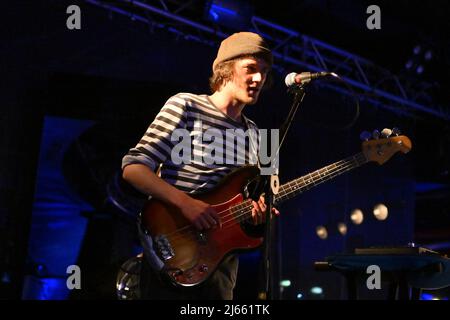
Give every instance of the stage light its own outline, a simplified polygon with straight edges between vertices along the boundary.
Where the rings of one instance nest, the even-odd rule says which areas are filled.
[[[413,66],[414,63],[412,59],[410,59],[405,65],[406,69],[410,70]]]
[[[416,70],[417,74],[419,74],[419,75],[423,73],[424,71],[424,67],[421,65],[419,65]]]
[[[321,287],[315,286],[316,287],[312,287],[310,291],[311,291],[311,293],[315,295],[319,295],[323,293],[323,289]]]
[[[358,225],[362,223],[364,219],[364,215],[362,211],[359,209],[354,209],[351,214],[351,221],[356,225]]]
[[[324,226],[321,225],[316,227],[316,233],[319,238],[323,240],[327,239],[328,235],[328,231],[327,230]]]
[[[298,298],[296,299],[302,299],[303,295],[302,293],[298,293],[296,297]]]
[[[253,15],[253,8],[250,3],[244,1],[230,0],[212,0],[206,2],[205,9],[205,13],[206,19],[215,23],[231,28],[241,30],[248,30],[251,24],[251,19]]]
[[[341,222],[342,223],[338,223],[337,228],[340,234],[344,236],[345,235],[347,234],[347,226],[346,224]]]
[[[438,300],[444,300],[448,301],[448,298],[446,297],[440,297],[433,295],[429,293],[422,293],[420,297],[420,300],[426,300],[428,301],[433,300],[437,301]]]
[[[413,55],[410,56],[405,64],[404,70],[412,75],[417,76],[421,76],[425,73],[427,65],[430,63],[434,56],[433,52],[433,48],[429,45],[425,44],[417,44],[413,49]]]
[[[11,281],[11,277],[9,273],[5,272],[4,271],[1,277],[1,282],[4,283],[10,283]]]
[[[291,286],[291,281],[286,279],[281,281],[280,282],[280,286],[284,288]]]
[[[423,300],[432,300],[433,298],[433,296],[431,294],[427,293],[422,293],[420,299]]]
[[[388,209],[384,204],[380,203],[375,206],[373,210],[373,213],[376,219],[382,221],[388,218]]]

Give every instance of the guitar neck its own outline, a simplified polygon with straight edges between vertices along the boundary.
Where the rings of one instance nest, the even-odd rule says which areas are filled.
[[[368,161],[362,152],[340,161],[334,163],[291,181],[280,186],[278,194],[275,197],[275,203],[278,204],[292,198],[305,191],[311,189],[348,171],[358,167],[368,162]]]

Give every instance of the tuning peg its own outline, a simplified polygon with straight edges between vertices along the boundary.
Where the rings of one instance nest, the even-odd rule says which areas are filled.
[[[363,141],[367,141],[372,137],[371,133],[367,131],[363,131],[360,135],[360,139]]]
[[[392,134],[392,130],[387,128],[384,128],[381,132],[381,136],[384,138],[389,138]]]
[[[372,134],[373,138],[375,139],[379,139],[380,136],[380,132],[379,131],[375,129]]]
[[[395,126],[392,130],[392,134],[394,134],[396,136],[400,135],[401,133],[400,129],[399,129],[396,127]]]

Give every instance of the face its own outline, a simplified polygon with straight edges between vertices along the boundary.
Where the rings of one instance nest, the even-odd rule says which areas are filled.
[[[230,87],[234,99],[244,104],[255,104],[257,101],[262,88],[266,80],[269,69],[268,64],[263,59],[250,57],[237,60],[234,66],[234,73],[232,81],[230,82],[231,88]]]

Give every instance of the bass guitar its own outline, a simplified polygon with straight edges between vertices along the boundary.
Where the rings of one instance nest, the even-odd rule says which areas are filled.
[[[248,234],[243,226],[243,222],[251,219],[252,199],[247,197],[245,191],[249,185],[258,178],[259,170],[256,166],[245,166],[234,171],[228,175],[214,188],[204,193],[191,195],[211,205],[221,217],[222,226],[205,231],[199,231],[180,213],[178,209],[156,199],[147,200],[141,213],[142,225],[152,238],[156,252],[164,263],[163,271],[174,284],[181,286],[195,286],[205,281],[215,270],[227,254],[240,250],[254,249],[262,244],[264,238]],[[405,136],[392,136],[384,139],[369,140],[362,143],[362,152],[329,165],[293,180],[279,187],[279,192],[275,196],[274,201],[276,205],[344,173],[368,162],[375,162],[381,165],[390,159],[396,152],[408,153],[411,149],[411,140]]]

